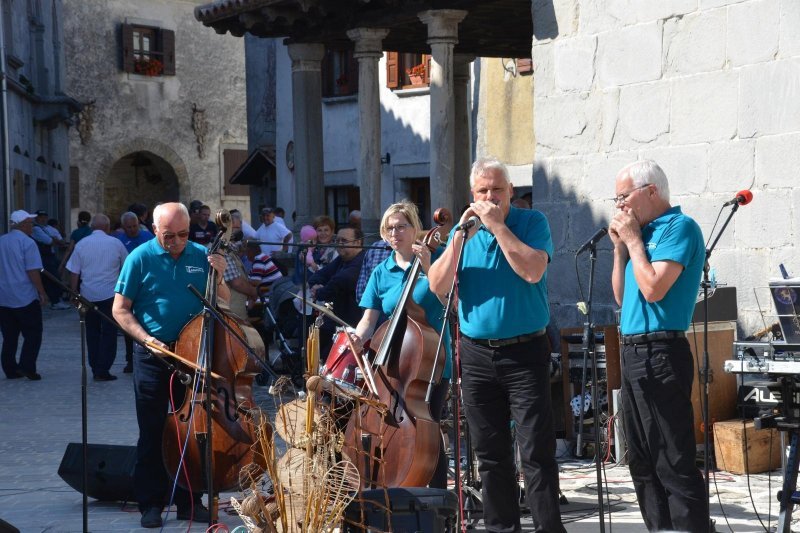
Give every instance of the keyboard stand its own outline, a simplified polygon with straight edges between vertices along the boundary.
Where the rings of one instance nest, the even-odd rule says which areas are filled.
[[[755,429],[777,428],[779,431],[786,432],[789,442],[789,451],[785,467],[782,489],[778,494],[778,500],[780,504],[780,509],[777,532],[784,533],[791,533],[791,527],[793,508],[795,504],[800,502],[795,496],[797,486],[798,468],[798,444],[800,444],[800,420],[797,415],[797,406],[794,402],[794,394],[797,389],[795,377],[791,375],[784,375],[779,378],[781,385],[781,398],[780,411],[783,416],[768,415],[754,420]]]

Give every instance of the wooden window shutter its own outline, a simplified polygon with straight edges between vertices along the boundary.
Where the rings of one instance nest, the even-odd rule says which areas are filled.
[[[80,177],[79,168],[76,166],[70,166],[69,169],[70,191],[70,208],[74,209],[80,207]]]
[[[133,73],[134,71],[133,38],[133,27],[128,24],[123,24],[121,33],[122,69],[124,72]]]
[[[348,94],[354,94],[358,93],[359,68],[358,61],[354,56],[354,51],[350,50],[347,54],[348,62]]]
[[[335,87],[334,89],[335,82],[333,74],[333,53],[330,49],[326,49],[325,54],[321,63],[321,73],[322,95],[324,97],[328,97],[333,96],[335,92]]]
[[[386,86],[391,89],[397,89],[400,85],[399,62],[398,52],[386,52],[386,73],[387,77]]]
[[[159,31],[161,43],[161,50],[163,54],[163,63],[164,67],[163,72],[164,75],[175,75],[176,71],[175,54],[175,31],[162,29]]]
[[[224,172],[223,191],[225,196],[249,196],[250,192],[250,185],[231,184],[229,180],[233,175],[245,162],[248,156],[247,150],[241,149],[223,149],[223,164]]]

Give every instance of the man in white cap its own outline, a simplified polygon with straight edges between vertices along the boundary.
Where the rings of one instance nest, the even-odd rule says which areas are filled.
[[[36,371],[36,362],[42,339],[42,306],[47,300],[40,274],[42,267],[41,258],[36,243],[31,239],[34,215],[22,210],[17,210],[10,215],[11,229],[9,233],[0,237],[0,331],[3,337],[2,351],[0,357],[3,371],[8,379],[26,377],[31,380],[40,380],[41,376]],[[19,361],[15,360],[20,333],[24,339]]]

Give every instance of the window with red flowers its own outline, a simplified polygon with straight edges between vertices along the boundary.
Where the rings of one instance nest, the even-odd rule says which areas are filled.
[[[122,68],[125,72],[149,76],[158,76],[175,75],[175,36],[174,31],[156,27],[131,24],[122,24]]]
[[[391,89],[405,89],[423,87],[429,86],[430,80],[430,55],[426,54],[400,53],[398,52],[386,52],[387,87]]]

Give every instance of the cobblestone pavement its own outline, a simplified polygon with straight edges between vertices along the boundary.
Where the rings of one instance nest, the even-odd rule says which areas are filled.
[[[8,380],[0,377],[0,518],[24,532],[73,532],[82,530],[82,495],[67,485],[56,473],[68,443],[81,441],[81,359],[79,318],[76,310],[44,311],[44,342],[38,361],[38,371],[44,378],[37,383],[24,379]],[[124,348],[120,337],[118,356],[111,372],[120,378],[110,382],[93,382],[90,370],[87,385],[88,443],[135,446],[137,435],[131,374],[123,374]],[[595,470],[592,464],[563,460],[561,464],[561,487],[569,503],[561,508],[567,530],[571,532],[599,532]],[[748,495],[747,478],[719,472],[712,484],[712,515],[717,521],[717,531],[729,531],[718,502],[722,502],[732,531],[763,531]],[[605,470],[612,507],[612,530],[619,532],[638,532],[644,529],[626,466],[608,465]],[[98,502],[90,498],[88,506],[89,531],[143,531],[139,526],[140,515],[134,504]],[[755,505],[765,525],[769,516],[774,527],[777,519],[777,507],[772,496],[779,490],[780,474],[774,471],[771,477],[766,474],[750,476],[750,487]],[[242,524],[237,515],[228,514],[229,507],[225,503],[232,494],[222,494],[220,518],[230,531]],[[267,409],[274,404],[265,387],[256,386],[253,397]],[[173,513],[163,529],[167,531],[185,531],[190,523],[175,520]],[[523,518],[523,531],[532,531],[530,517]],[[194,524],[192,531],[204,531],[205,525]],[[483,531],[481,522],[477,522],[473,531]],[[561,446],[561,456],[569,455]]]

